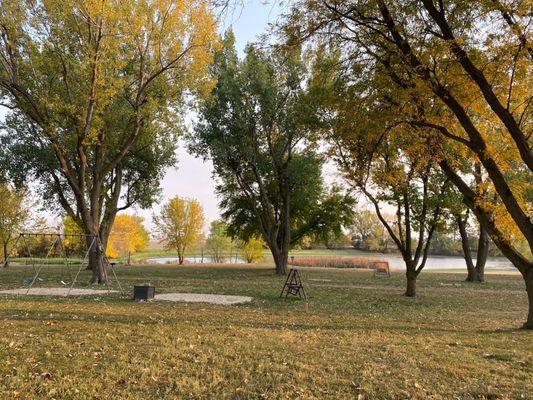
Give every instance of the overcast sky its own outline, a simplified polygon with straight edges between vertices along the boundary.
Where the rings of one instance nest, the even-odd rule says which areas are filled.
[[[178,150],[178,165],[168,170],[161,184],[162,190],[162,195],[159,203],[150,210],[134,210],[137,214],[145,218],[145,223],[148,228],[152,229],[151,218],[153,213],[159,211],[161,204],[176,195],[195,198],[203,205],[208,222],[218,218],[219,214],[214,188],[215,183],[212,177],[212,166],[210,162],[205,162],[188,154],[182,142]],[[221,32],[231,27],[235,34],[237,50],[242,54],[247,43],[255,41],[259,35],[267,30],[269,23],[275,23],[278,17],[279,9],[271,4],[265,4],[260,0],[245,1],[234,9],[227,12],[221,24]]]

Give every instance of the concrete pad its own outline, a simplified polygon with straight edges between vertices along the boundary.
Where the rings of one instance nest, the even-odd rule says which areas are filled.
[[[171,301],[176,302],[191,302],[208,303],[226,305],[230,305],[249,302],[254,298],[246,296],[224,295],[211,294],[189,293],[166,293],[164,294],[155,294],[155,300]]]
[[[11,295],[22,295],[45,296],[67,296],[69,288],[50,288],[34,287],[27,293],[27,288],[14,289],[10,290],[0,290],[0,295],[4,294]],[[101,294],[114,293],[119,292],[114,290],[106,290],[86,289],[74,288],[70,291],[70,295],[78,296],[89,295],[97,295]]]

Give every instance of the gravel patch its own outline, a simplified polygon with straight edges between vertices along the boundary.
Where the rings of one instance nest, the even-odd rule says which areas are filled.
[[[69,288],[44,288],[36,287],[38,288],[33,288],[27,293],[27,288],[14,289],[10,290],[4,290],[0,291],[0,294],[15,295],[22,295],[45,296],[67,296]],[[106,294],[110,292],[113,293],[118,292],[113,290],[106,290],[86,289],[74,288],[70,291],[70,295],[78,296],[89,295],[93,295]]]
[[[254,298],[246,296],[222,295],[210,294],[188,293],[166,293],[164,294],[155,294],[155,300],[160,300],[178,302],[193,302],[208,303],[226,305],[230,305],[249,302]]]

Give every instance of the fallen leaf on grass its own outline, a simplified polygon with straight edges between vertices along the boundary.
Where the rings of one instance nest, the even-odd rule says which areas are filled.
[[[45,373],[41,373],[41,377],[46,380],[50,380],[52,378],[52,374],[49,372],[43,372]]]

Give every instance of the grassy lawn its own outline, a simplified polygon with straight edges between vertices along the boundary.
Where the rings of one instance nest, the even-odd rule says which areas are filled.
[[[119,274],[128,294],[77,298],[13,297],[0,295],[0,399],[43,399],[312,399],[453,399],[533,399],[533,333],[519,330],[527,311],[526,295],[522,279],[515,275],[490,275],[486,284],[478,285],[463,283],[464,273],[422,273],[419,284],[419,297],[413,300],[402,297],[404,277],[398,272],[390,278],[374,278],[371,271],[349,270],[302,270],[302,276],[311,297],[307,313],[301,300],[279,300],[283,278],[274,276],[269,267],[233,266],[229,267],[187,266],[119,267]],[[159,292],[190,292],[247,295],[255,297],[253,303],[235,306],[160,302],[136,303],[130,300],[132,284],[145,281],[154,282]],[[31,267],[0,269],[0,289],[20,287],[22,278],[31,276]],[[59,280],[60,268],[48,267],[43,286]],[[88,278],[84,271],[82,281]]]

